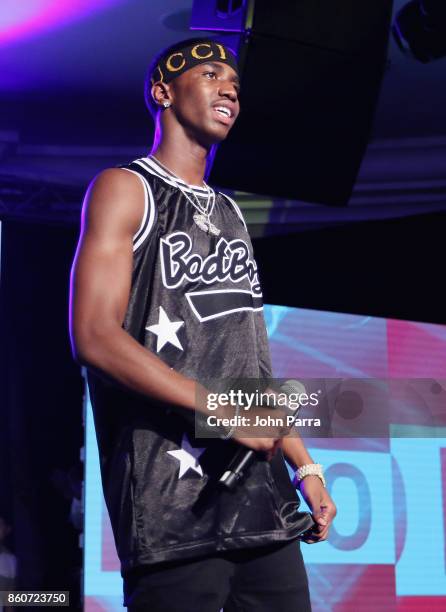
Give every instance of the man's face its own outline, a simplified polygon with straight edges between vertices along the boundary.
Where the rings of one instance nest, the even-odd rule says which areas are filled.
[[[236,120],[240,110],[239,99],[239,80],[235,71],[227,64],[220,62],[210,62],[201,64],[190,69],[185,72],[170,83],[170,88],[172,100],[172,109],[177,119],[186,129],[192,137],[197,137],[204,145],[211,145],[224,140]]]

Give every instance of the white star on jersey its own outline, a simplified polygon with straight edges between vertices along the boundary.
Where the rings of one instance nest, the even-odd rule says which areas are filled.
[[[176,334],[177,330],[184,324],[184,321],[170,321],[162,306],[159,306],[159,320],[157,324],[145,327],[147,330],[157,335],[157,353],[163,348],[166,343],[170,343],[179,349],[184,350]]]
[[[183,435],[181,445],[181,449],[166,452],[171,455],[180,462],[178,480],[190,469],[194,470],[196,472],[201,476],[203,476],[203,471],[201,466],[198,461],[198,459],[205,450],[205,448],[196,448],[192,447],[185,433]]]

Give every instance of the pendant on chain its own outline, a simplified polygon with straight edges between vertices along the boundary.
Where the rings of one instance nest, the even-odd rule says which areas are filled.
[[[216,236],[220,235],[221,231],[222,230],[218,229],[210,220],[208,221],[209,225],[209,233],[214,235]]]
[[[193,219],[196,224],[202,231],[218,236],[221,232],[205,215],[197,212],[193,214]]]

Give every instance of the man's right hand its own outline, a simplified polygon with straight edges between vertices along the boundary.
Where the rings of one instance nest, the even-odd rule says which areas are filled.
[[[237,414],[241,421],[236,425],[230,428],[233,432],[230,438],[239,444],[258,452],[264,452],[269,461],[281,446],[283,436],[289,433],[287,429],[280,424],[255,425],[261,419],[267,421],[269,417],[277,418],[284,417],[284,413],[280,409],[273,409],[260,406],[254,406],[248,411],[238,409],[231,405],[227,406],[219,406],[214,414],[219,418],[232,420]]]
[[[282,445],[282,438],[253,438],[251,437],[245,438],[235,435],[231,438],[241,445],[245,446],[249,449],[260,452],[264,452],[268,461],[270,461],[273,457],[277,451]]]

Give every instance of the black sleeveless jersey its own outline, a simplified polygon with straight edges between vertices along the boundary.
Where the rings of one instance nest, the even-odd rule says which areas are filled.
[[[230,440],[194,438],[194,427],[175,410],[126,390],[88,371],[88,379],[99,449],[103,489],[123,573],[139,565],[191,558],[218,551],[258,546],[295,538],[303,531],[298,496],[290,481],[282,453],[269,462],[259,454],[245,479],[234,491],[229,492],[217,487],[217,481],[240,446]],[[211,220],[220,231],[218,236],[204,232],[194,221],[194,195],[203,199],[207,191],[179,181],[152,159],[142,157],[124,168],[136,173],[145,188],[145,211],[140,227],[133,239],[133,272],[130,296],[123,328],[140,343],[174,369],[196,380],[211,378],[266,378],[272,376],[267,336],[262,307],[262,296],[250,239],[240,210],[232,199],[221,193],[216,194]]]

